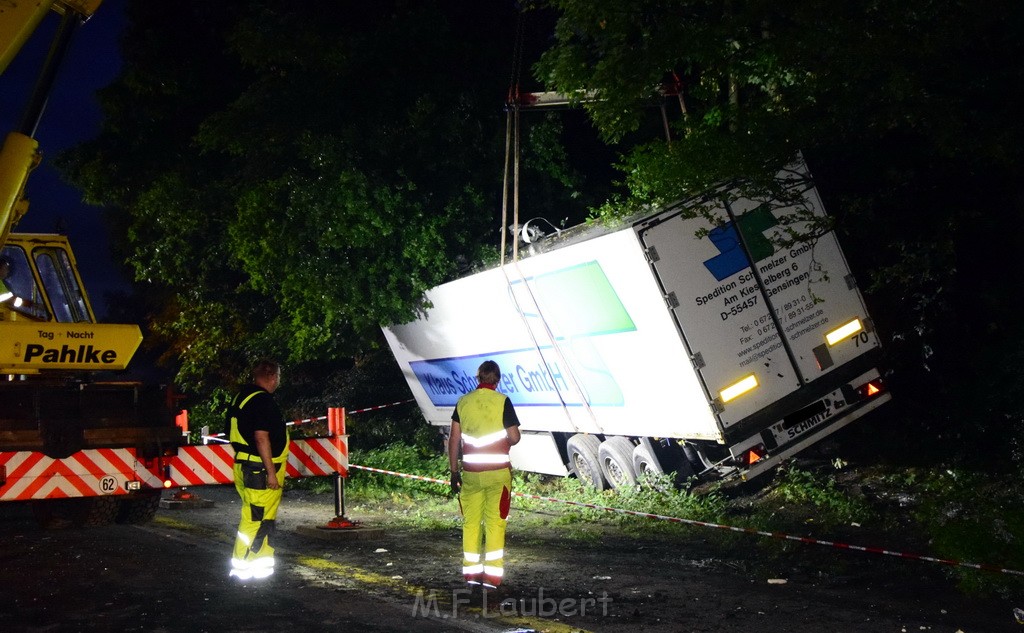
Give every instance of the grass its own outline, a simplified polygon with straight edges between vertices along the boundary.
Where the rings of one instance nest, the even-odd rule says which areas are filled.
[[[791,514],[802,520],[804,524],[815,523],[827,530],[841,525],[864,524],[877,520],[877,514],[864,497],[853,494],[839,484],[836,475],[843,465],[834,463],[832,472],[802,469],[787,461],[777,469],[775,484],[763,498],[763,511],[756,516],[761,522],[772,523],[776,512],[792,508]]]

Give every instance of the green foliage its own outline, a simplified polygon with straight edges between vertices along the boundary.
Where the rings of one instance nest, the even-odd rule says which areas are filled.
[[[537,0],[557,13],[556,42],[533,69],[548,88],[572,95],[598,97],[582,103],[604,140],[620,144],[619,170],[627,193],[595,207],[594,217],[604,220],[628,217],[639,210],[701,192],[708,186],[744,177],[767,193],[767,178],[799,149],[804,153],[837,226],[846,254],[868,297],[875,326],[884,339],[898,398],[911,401],[906,425],[946,446],[951,441],[968,447],[961,458],[984,454],[991,462],[1020,466],[1024,413],[1021,378],[1012,359],[1024,358],[1019,295],[1014,278],[997,272],[1016,269],[1015,254],[1024,251],[1024,233],[1012,230],[1024,215],[1018,181],[1024,154],[1024,121],[1006,106],[1006,87],[1024,82],[1024,67],[1015,62],[1024,55],[1024,5],[1006,0],[975,4],[951,0],[912,0],[908,3],[824,3],[814,0],[780,3],[679,1]],[[665,106],[672,132],[672,142],[665,140],[660,107]]]
[[[851,495],[839,487],[834,474],[815,472],[799,468],[789,461],[780,466],[776,475],[777,481],[768,499],[781,504],[792,504],[800,506],[812,514],[803,519],[828,528],[853,523],[866,523],[875,517],[875,513],[863,498]]]
[[[515,485],[516,491],[528,495],[554,498],[581,504],[588,504],[642,513],[649,513],[700,521],[720,521],[724,515],[725,501],[718,493],[698,494],[675,487],[668,476],[652,477],[635,487],[612,490],[596,491],[574,477],[561,478],[519,473]],[[516,498],[516,507],[526,510],[551,511],[558,507],[557,524],[571,525],[584,521],[618,525],[629,531],[641,534],[656,531],[675,531],[688,528],[683,524],[660,521],[600,509],[566,506],[538,499]]]
[[[195,443],[202,443],[201,430],[205,427],[211,435],[228,432],[225,416],[234,394],[222,389],[216,389],[207,400],[192,404],[188,407],[190,434],[190,442]]]
[[[99,137],[62,156],[61,164],[89,201],[110,207],[120,252],[152,300],[151,329],[162,340],[183,384],[201,393],[228,382],[259,356],[274,356],[292,363],[343,363],[379,344],[379,325],[407,321],[424,308],[423,292],[483,257],[496,237],[503,145],[502,95],[507,93],[504,49],[494,46],[515,20],[514,10],[457,3],[390,1],[339,6],[332,2],[281,3],[274,0],[186,1],[176,5],[173,16],[150,2],[128,4],[130,24],[124,38],[122,74],[100,97],[106,117]],[[561,191],[580,179],[566,164],[558,126],[541,123],[524,140],[524,176],[537,193],[531,200],[531,214],[565,213],[574,196]]]
[[[448,458],[440,452],[429,452],[417,447],[398,443],[370,450],[351,449],[350,462],[359,465],[402,473],[434,478],[449,481]],[[407,489],[420,489],[424,487],[446,491],[448,487],[426,482],[416,482],[394,476],[362,471],[354,471],[359,473],[358,480],[353,479],[353,484],[364,490],[374,490],[390,492]]]
[[[350,412],[382,405],[392,405],[387,408],[346,414],[346,427],[351,448],[367,451],[398,443],[410,445],[418,450],[441,452],[441,438],[438,428],[428,425],[414,401],[400,369],[389,351],[376,350],[360,356],[347,366],[337,367],[332,364],[309,364],[287,369],[280,392],[280,402],[287,402],[297,417],[324,416],[328,408],[341,407]]]
[[[1007,481],[956,468],[912,469],[889,478],[891,483],[906,491],[914,500],[914,517],[930,537],[931,556],[968,563],[983,564],[1024,571],[1024,498],[1014,476]],[[1019,578],[961,567],[954,567],[949,570],[965,590],[979,592],[996,592],[1016,596],[1024,586]]]
[[[523,495],[514,498],[514,506],[519,510],[558,514],[554,524],[571,526],[585,521],[619,525],[639,533],[663,530],[678,530],[680,525],[610,512],[605,510],[558,504],[530,497],[554,498],[579,504],[589,504],[704,521],[718,521],[723,517],[726,506],[725,499],[716,493],[697,494],[675,488],[666,476],[654,485],[639,486],[633,489],[596,491],[573,477],[552,477],[516,471],[513,489]],[[352,448],[351,463],[402,473],[424,476],[449,481],[447,457],[439,451],[424,450],[400,443],[367,451]],[[448,486],[381,474],[355,470],[352,484],[361,499],[390,499],[397,494],[420,495],[448,495]]]

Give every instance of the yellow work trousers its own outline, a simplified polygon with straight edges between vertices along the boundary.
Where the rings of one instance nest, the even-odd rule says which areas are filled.
[[[235,461],[234,476],[235,486],[242,501],[241,518],[232,554],[230,575],[243,580],[269,577],[274,571],[274,549],[270,542],[275,526],[276,515],[282,498],[287,456],[282,456],[280,463],[275,459],[277,479],[281,487],[275,490],[267,487],[267,473],[260,462]]]
[[[463,575],[468,583],[496,587],[502,583],[505,533],[511,497],[511,470],[506,468],[480,472],[463,472],[460,502],[463,518]]]

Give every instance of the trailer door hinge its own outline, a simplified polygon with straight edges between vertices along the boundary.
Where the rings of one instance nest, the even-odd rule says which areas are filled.
[[[653,245],[645,249],[644,253],[648,262],[653,263],[659,262],[660,258],[656,249]]]
[[[705,368],[706,364],[701,353],[697,352],[691,356],[691,361],[696,369],[700,369]]]
[[[679,307],[680,303],[675,292],[671,292],[664,296],[666,303],[670,309],[674,309]]]
[[[857,286],[856,280],[853,274],[849,274],[844,277],[844,279],[849,290],[854,290]]]

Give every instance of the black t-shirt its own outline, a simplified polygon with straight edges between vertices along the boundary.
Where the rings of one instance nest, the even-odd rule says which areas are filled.
[[[257,455],[255,436],[255,431],[268,431],[270,440],[272,455],[276,457],[280,456],[285,448],[287,440],[287,427],[281,411],[272,395],[255,385],[246,385],[240,391],[234,402],[240,404],[251,394],[256,393],[244,405],[240,410],[236,409],[236,415],[238,419],[238,431],[249,446],[249,453]]]

